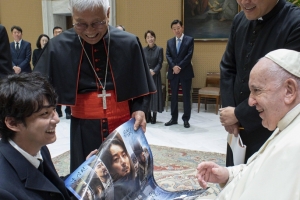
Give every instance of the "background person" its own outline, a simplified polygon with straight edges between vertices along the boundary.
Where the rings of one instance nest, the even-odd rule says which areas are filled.
[[[182,22],[179,20],[175,20],[171,23],[171,27],[173,34],[174,32],[175,37],[167,41],[167,46],[166,55],[169,67],[167,77],[170,82],[171,90],[172,94],[171,99],[171,114],[172,118],[169,122],[165,123],[165,126],[169,126],[174,124],[178,124],[178,93],[179,83],[181,83],[183,95],[184,113],[182,117],[185,129],[190,127],[189,121],[191,114],[191,94],[190,94],[192,83],[192,79],[194,76],[194,74],[191,61],[192,59],[194,48],[194,40],[192,37],[184,35],[183,32],[184,28]]]
[[[42,73],[50,79],[59,96],[57,104],[67,105],[71,106],[72,113],[70,126],[70,143],[71,171],[73,171],[84,162],[86,156],[93,150],[99,148],[103,140],[116,128],[131,118],[135,118],[134,130],[141,126],[144,132],[146,128],[145,113],[148,109],[150,100],[150,94],[155,92],[155,86],[146,64],[141,45],[137,37],[125,31],[120,31],[114,27],[108,25],[108,21],[110,12],[109,0],[69,0],[73,18],[74,28],[65,31],[58,36],[49,41],[34,70]],[[69,60],[66,57],[71,56]]]
[[[10,49],[8,36],[7,33],[6,28],[0,24],[0,70],[0,80],[10,74],[14,73],[14,70],[12,69],[12,65]]]
[[[150,107],[146,117],[147,123],[150,122],[155,125],[157,116],[157,112],[161,113],[164,110],[163,105],[163,98],[162,87],[161,76],[160,71],[162,67],[163,57],[163,48],[160,47],[155,44],[156,37],[155,33],[151,30],[149,30],[145,32],[144,36],[145,40],[148,45],[148,46],[143,48],[145,57],[151,74],[155,84],[157,92],[151,95]],[[153,112],[153,115],[151,115],[151,112]]]
[[[0,133],[3,137],[0,141],[0,166],[1,170],[0,187],[0,197],[5,200],[16,199],[33,199],[37,200],[52,199],[70,200],[64,181],[60,179],[55,169],[51,159],[50,153],[46,145],[55,142],[56,138],[55,128],[59,120],[55,108],[57,96],[53,88],[44,77],[34,73],[22,73],[10,75],[6,78],[0,80],[0,103],[1,107],[0,118]]]
[[[222,108],[220,110],[220,120],[225,129],[229,134],[233,133],[235,134],[240,133],[243,142],[247,147],[246,152],[245,161],[259,149],[271,135],[272,131],[267,129],[262,126],[259,114],[255,108],[248,105],[249,92],[248,81],[250,72],[257,60],[269,52],[276,49],[283,48],[300,51],[300,8],[293,5],[284,0],[246,1],[238,0],[237,2],[244,11],[238,13],[235,18],[232,25],[231,32],[228,43],[220,64],[221,77],[220,84],[220,89],[222,100]],[[233,166],[232,152],[229,146],[227,146],[226,162],[226,166]],[[244,130],[238,130],[241,126]],[[249,10],[251,7],[251,13]]]
[[[37,50],[36,48],[33,52],[32,59],[32,63],[34,67],[36,63],[41,54],[44,47],[50,39],[49,39],[48,35],[44,34],[41,34],[38,38],[36,44]]]
[[[256,64],[251,71],[249,81],[250,92],[251,91],[248,103],[259,111],[263,126],[269,130],[275,130],[259,151],[249,158],[247,164],[224,168],[212,162],[203,162],[199,164],[197,168],[198,172],[197,175],[198,181],[201,187],[206,188],[208,182],[220,183],[221,187],[225,187],[218,196],[217,199],[228,200],[242,200],[257,199],[272,200],[277,199],[284,200],[299,199],[300,185],[299,179],[300,167],[300,163],[297,159],[300,149],[300,136],[299,132],[300,126],[300,73],[299,69],[300,57],[300,53],[292,50],[280,49],[269,53]],[[283,187],[285,192],[281,192]]]
[[[14,70],[16,74],[18,74],[22,72],[30,72],[32,71],[30,63],[31,57],[31,44],[28,42],[22,39],[22,31],[21,27],[17,26],[12,26],[11,29],[12,36],[14,40],[14,42],[10,43],[10,48],[12,59],[12,65]]]
[[[62,33],[63,31],[63,29],[59,26],[55,26],[53,29],[53,37],[54,37]]]

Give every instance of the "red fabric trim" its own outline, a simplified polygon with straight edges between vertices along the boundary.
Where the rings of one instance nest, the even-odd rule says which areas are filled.
[[[106,98],[107,102],[107,109],[104,111],[103,106],[102,98],[97,96],[99,92],[93,92],[82,94],[77,94],[76,105],[71,107],[72,116],[82,119],[96,119],[107,118],[108,120],[109,134],[114,130],[120,125],[130,119],[130,113],[129,106],[127,101],[121,102],[116,102],[116,98],[115,94],[113,90],[112,89],[106,92],[112,95]]]

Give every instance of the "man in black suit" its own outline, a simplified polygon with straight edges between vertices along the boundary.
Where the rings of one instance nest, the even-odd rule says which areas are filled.
[[[170,81],[171,90],[172,94],[171,99],[171,114],[172,118],[169,122],[165,123],[165,126],[169,126],[178,123],[178,93],[179,83],[181,83],[183,95],[184,111],[182,118],[184,122],[184,127],[189,128],[190,126],[189,121],[191,113],[191,99],[190,92],[192,84],[192,79],[194,76],[194,74],[191,62],[193,54],[194,46],[194,38],[187,36],[183,34],[183,30],[184,30],[182,22],[179,20],[174,20],[171,24],[171,28],[175,36],[175,37],[167,41],[166,55],[169,67],[168,70],[168,75],[167,77]]]
[[[11,31],[12,35],[14,39],[14,42],[10,43],[10,48],[12,59],[12,65],[14,70],[16,74],[18,74],[22,72],[30,72],[32,71],[30,63],[31,57],[31,44],[28,42],[22,39],[22,31],[21,27],[17,26],[12,26]]]
[[[0,103],[1,107],[0,118],[0,133],[3,137],[0,141],[0,167],[1,171],[0,186],[0,198],[8,200],[12,199],[57,200],[66,200],[70,199],[63,180],[59,178],[52,162],[49,150],[45,145],[55,142],[56,138],[55,128],[59,120],[58,116],[55,110],[57,96],[53,88],[44,77],[35,73],[22,73],[20,74],[13,74],[0,81]]]
[[[10,53],[9,41],[6,29],[4,26],[0,25],[0,78],[7,76],[9,74],[15,73],[14,72],[12,68],[11,54]]]

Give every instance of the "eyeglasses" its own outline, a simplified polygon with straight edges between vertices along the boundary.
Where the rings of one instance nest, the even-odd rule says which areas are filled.
[[[102,28],[105,26],[107,21],[105,20],[104,20],[100,22],[95,22],[89,25],[85,23],[74,23],[73,25],[76,29],[81,30],[86,30],[90,25],[93,28],[97,29]]]

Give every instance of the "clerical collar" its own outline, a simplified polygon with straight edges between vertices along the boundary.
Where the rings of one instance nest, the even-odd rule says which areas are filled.
[[[40,164],[40,161],[37,159],[43,160],[40,151],[36,154],[38,155],[33,156],[28,153],[18,146],[15,142],[10,139],[8,140],[11,145],[26,158],[34,167],[38,168]]]
[[[278,11],[279,13],[281,9],[285,6],[286,2],[285,0],[278,0],[276,4],[272,10],[270,12],[263,16],[257,19],[259,21],[266,21],[278,14]]]

